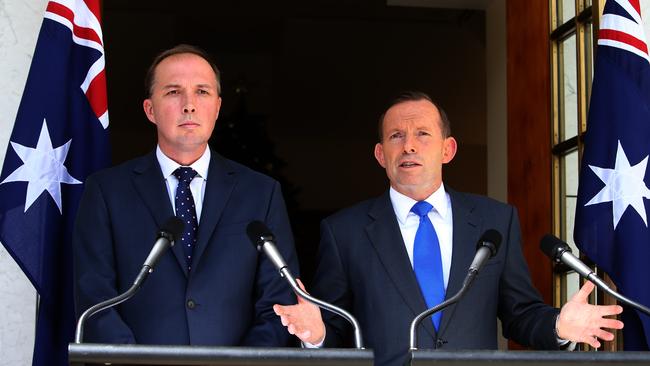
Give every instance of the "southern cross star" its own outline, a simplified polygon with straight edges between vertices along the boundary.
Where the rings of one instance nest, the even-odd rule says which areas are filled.
[[[36,148],[27,147],[11,141],[11,146],[24,163],[11,173],[1,184],[12,182],[28,182],[26,196],[24,212],[26,212],[29,208],[44,191],[47,191],[54,200],[58,207],[60,212],[62,212],[61,183],[72,184],[81,184],[82,182],[71,176],[64,165],[68,152],[70,146],[71,140],[59,147],[53,149],[45,118],[42,127]]]
[[[643,180],[645,175],[648,160],[648,156],[634,166],[630,166],[629,161],[621,145],[619,140],[618,145],[614,169],[603,168],[589,165],[592,170],[602,181],[606,185],[584,206],[607,202],[612,202],[613,210],[613,224],[615,230],[627,206],[631,206],[643,220],[647,228],[648,225],[646,212],[643,198],[650,198],[650,191]]]

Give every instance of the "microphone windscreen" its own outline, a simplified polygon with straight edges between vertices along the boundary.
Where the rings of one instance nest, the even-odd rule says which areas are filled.
[[[272,233],[264,223],[260,221],[251,221],[247,226],[246,232],[253,245],[257,247],[259,242],[262,237],[268,237],[272,238]]]
[[[541,251],[546,255],[553,260],[557,259],[556,257],[561,249],[569,248],[567,244],[558,238],[550,234],[547,234],[541,239],[540,246]]]
[[[488,229],[488,230],[484,232],[479,241],[477,246],[479,247],[483,246],[483,243],[492,243],[495,248],[491,248],[491,255],[494,256],[497,252],[502,241],[502,237],[500,233],[496,230],[492,229]]]
[[[173,241],[176,242],[180,237],[184,229],[184,225],[182,220],[175,216],[171,216],[165,223],[162,227],[160,231],[165,232],[169,234],[173,237]]]

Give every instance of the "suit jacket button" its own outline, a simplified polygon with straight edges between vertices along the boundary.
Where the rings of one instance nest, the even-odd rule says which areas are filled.
[[[191,299],[187,301],[187,307],[190,309],[194,309],[196,307],[196,303],[192,300]]]

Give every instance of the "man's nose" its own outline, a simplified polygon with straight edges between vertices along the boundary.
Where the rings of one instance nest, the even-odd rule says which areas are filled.
[[[189,101],[184,105],[183,109],[183,113],[193,113],[197,110],[196,109],[193,103]]]
[[[417,152],[416,151],[415,142],[415,138],[413,137],[407,136],[404,141],[403,149],[405,154],[409,154]]]

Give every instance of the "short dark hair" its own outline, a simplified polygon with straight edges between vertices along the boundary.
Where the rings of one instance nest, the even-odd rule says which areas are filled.
[[[200,48],[192,45],[184,44],[180,44],[172,48],[165,50],[157,55],[149,67],[145,77],[145,94],[146,98],[150,98],[152,94],[152,90],[154,81],[156,67],[164,60],[169,57],[180,54],[194,54],[204,59],[211,67],[215,73],[217,84],[217,91],[218,95],[221,95],[221,74],[215,63],[207,52]]]
[[[418,91],[404,91],[389,100],[386,107],[380,117],[378,123],[378,134],[379,142],[381,143],[383,139],[383,124],[385,116],[388,110],[394,106],[405,102],[426,100],[434,105],[438,110],[441,117],[441,130],[444,138],[451,136],[451,129],[450,122],[446,113],[439,105],[438,103],[434,102],[428,94]]]

